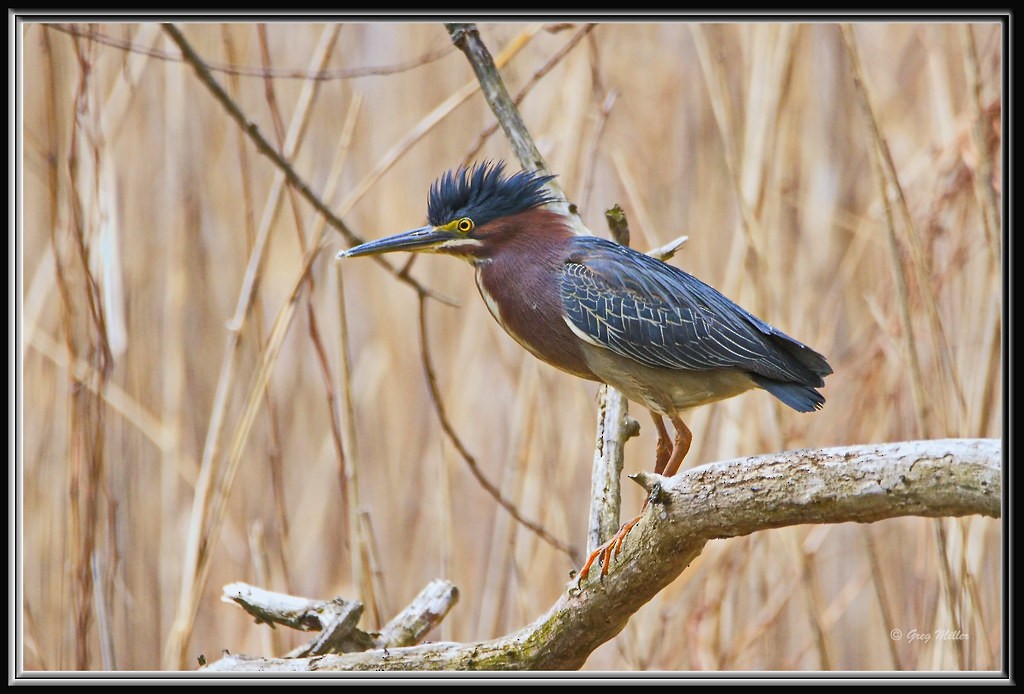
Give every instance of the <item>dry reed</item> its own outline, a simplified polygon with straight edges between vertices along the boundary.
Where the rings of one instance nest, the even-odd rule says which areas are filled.
[[[444,413],[481,472],[512,507],[566,546],[585,545],[596,387],[539,365],[498,329],[477,297],[471,271],[447,258],[392,259],[391,274],[372,262],[333,266],[341,235],[318,240],[324,219],[229,116],[155,25],[31,26],[24,31],[24,563],[25,669],[195,667],[199,654],[266,651],[263,629],[218,601],[222,584],[267,581],[266,589],[364,600],[378,625],[437,576],[456,583],[462,598],[434,639],[480,640],[516,629],[543,612],[562,591],[574,566],[564,552],[518,523],[481,487],[437,419],[421,360],[417,297],[395,275],[459,306],[432,302],[426,333]],[[924,23],[690,25],[681,23],[562,26],[484,24],[479,27],[547,162],[592,229],[601,230],[603,210],[619,202],[630,216],[636,248],[656,247],[684,233],[691,237],[674,261],[831,359],[824,411],[798,416],[758,392],[699,410],[688,420],[695,434],[688,465],[774,450],[932,437],[1002,436],[1001,130],[1003,26]],[[998,670],[1004,640],[999,521],[896,519],[869,528],[804,526],[714,544],[586,663],[591,670]],[[441,24],[349,24],[326,36],[322,24],[179,26],[239,109],[358,237],[371,238],[421,224],[429,182],[467,156],[513,159],[480,95],[472,72]],[[654,429],[634,405],[643,431],[626,445],[626,472],[653,466]],[[643,494],[626,484],[623,517],[637,511]],[[299,643],[285,634],[271,643],[283,652]]]

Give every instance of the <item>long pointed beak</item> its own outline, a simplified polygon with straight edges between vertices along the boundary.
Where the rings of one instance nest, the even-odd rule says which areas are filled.
[[[431,226],[427,226],[365,243],[347,250],[340,251],[337,255],[336,259],[362,256],[375,255],[398,251],[414,252],[419,251],[430,251],[445,242],[458,237],[454,233],[439,230]]]

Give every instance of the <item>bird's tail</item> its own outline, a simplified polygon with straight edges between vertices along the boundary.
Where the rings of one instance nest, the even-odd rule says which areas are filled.
[[[766,390],[788,406],[800,412],[810,412],[821,409],[825,403],[825,399],[818,390],[811,386],[803,384],[790,382],[783,382],[755,374],[751,376],[757,385]]]

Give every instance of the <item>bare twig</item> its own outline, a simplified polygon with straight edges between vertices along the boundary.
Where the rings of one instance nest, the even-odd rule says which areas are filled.
[[[613,240],[624,246],[629,246],[631,237],[628,220],[620,205],[617,204],[605,211],[605,218],[608,225],[610,234]]]
[[[237,429],[228,461],[222,465],[218,456],[220,441],[235,373],[237,352],[243,326],[250,309],[259,279],[260,270],[287,173],[282,171],[275,179],[246,270],[229,327],[206,437],[190,522],[188,541],[182,569],[182,586],[177,613],[165,648],[164,662],[167,667],[182,667],[185,661],[185,652],[208,569],[212,550],[219,535],[219,518],[241,454],[240,448],[246,439],[262,390],[250,393],[245,406],[245,414]],[[304,124],[316,91],[311,85],[306,85],[299,99],[281,156],[267,142],[262,143],[279,158],[291,157],[298,148],[305,130]],[[201,60],[177,29],[171,25],[163,26],[176,41],[200,77],[208,79],[207,84],[232,114],[243,113],[203,66]],[[291,308],[298,295],[297,286],[274,326],[280,340],[290,324]],[[322,41],[312,58],[313,65],[324,64],[331,41]],[[266,377],[277,353],[269,344],[260,359]],[[319,242],[305,258],[301,277],[304,278],[319,249]],[[253,382],[259,382],[259,374]]]
[[[422,296],[419,303],[419,327],[421,347],[421,358],[428,385],[431,400],[443,430],[469,468],[471,473],[483,489],[518,522],[556,549],[564,553],[575,563],[581,558],[575,549],[554,536],[538,523],[525,518],[512,501],[506,498],[498,487],[486,477],[480,468],[475,457],[470,453],[450,422],[444,407],[437,382],[429,347],[427,324],[426,303]]]
[[[627,439],[639,433],[639,424],[628,415],[628,402],[623,394],[610,386],[604,384],[598,392],[598,411],[596,440],[591,479],[591,501],[589,514],[587,552],[591,553],[611,538],[619,528],[621,503],[621,474],[624,463],[624,447]],[[604,213],[612,237],[620,244],[629,245],[630,236],[628,220],[620,206],[615,205]]]
[[[296,651],[294,657],[316,656],[331,653],[347,653],[367,650],[375,645],[373,639],[367,634],[356,627],[364,609],[362,603],[353,601],[345,601],[337,598],[329,604],[322,617],[324,624],[322,631],[312,642]]]
[[[591,32],[596,25],[592,24],[586,24],[574,34],[566,44],[560,49],[540,68],[536,71],[519,90],[512,102],[518,107],[530,92],[540,81],[546,75],[566,57],[579,42]],[[481,133],[476,141],[470,148],[464,159],[467,163],[473,161],[485,143],[501,124],[501,120],[496,120]]]
[[[435,579],[422,590],[413,601],[380,630],[378,641],[390,648],[409,646],[420,643],[425,636],[441,622],[458,600],[459,596],[458,589],[448,581]]]
[[[446,27],[454,44],[465,54],[472,67],[481,86],[485,97],[494,112],[506,135],[513,149],[524,168],[546,174],[551,174],[544,160],[529,134],[516,105],[507,90],[490,53],[484,45],[474,24],[449,23]],[[564,194],[559,187],[555,188],[564,200]]]
[[[488,103],[500,123],[511,146],[524,170],[535,171],[547,176],[551,173],[528,131],[515,103],[509,94],[491,55],[481,39],[475,24],[449,23],[446,27],[455,45],[465,54],[475,73]],[[546,185],[560,201],[550,205],[563,214],[578,234],[590,234],[574,206],[570,205],[564,192],[556,180],[552,179]]]
[[[339,599],[328,601],[313,600],[267,590],[239,582],[223,586],[222,602],[235,603],[255,618],[257,623],[265,623],[271,625],[280,625],[290,628],[304,631],[323,630],[328,620],[323,618],[325,608]]]
[[[582,592],[567,590],[546,614],[525,628],[490,641],[471,643],[442,643],[311,659],[276,659],[229,656],[209,666],[212,671],[496,670],[573,669],[581,667],[591,652],[621,631],[632,614],[670,583],[700,554],[708,540],[743,536],[766,529],[809,523],[873,522],[901,516],[999,516],[1001,496],[1000,441],[992,439],[949,439],[796,451],[707,464],[668,478],[648,472],[635,477],[654,498],[641,522],[628,537],[614,575],[603,581],[596,576],[584,584]]]
[[[278,152],[261,133],[259,129],[221,87],[203,61],[177,27],[172,24],[164,24],[164,29],[180,48],[185,59],[193,68],[200,80],[223,106],[227,112],[250,138],[258,151],[271,160],[284,175],[292,186],[336,229],[354,246],[366,241],[354,232],[313,192],[305,181],[293,168],[286,155]],[[413,288],[418,294],[430,296],[446,303],[452,303],[424,287],[409,275],[401,272],[381,257],[374,257],[375,261],[385,267],[402,282]]]
[[[591,501],[588,528],[587,550],[590,554],[611,538],[619,528],[621,503],[621,473],[623,468],[625,440],[639,433],[639,425],[628,413],[628,401],[620,392],[608,385],[604,385],[599,389],[596,443],[591,480]]]
[[[453,51],[452,46],[446,45],[412,59],[388,65],[313,70],[297,68],[252,67],[230,63],[206,62],[207,67],[214,72],[244,77],[325,81],[343,80],[373,76],[384,76],[405,72],[441,59]],[[88,29],[81,29],[71,24],[54,24],[46,26],[57,31],[127,51],[167,61],[182,62],[182,56],[148,46],[145,41],[136,42],[107,35],[96,30],[95,25],[88,25]]]
[[[683,244],[690,238],[686,235],[682,235],[659,247],[647,251],[647,254],[663,261],[667,261],[672,258]]]

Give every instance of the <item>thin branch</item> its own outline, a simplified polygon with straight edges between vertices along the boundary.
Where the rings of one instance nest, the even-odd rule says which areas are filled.
[[[598,416],[596,442],[591,480],[591,502],[588,526],[588,553],[596,550],[615,534],[619,527],[621,502],[621,489],[620,480],[623,467],[625,441],[639,434],[640,424],[628,415],[628,403],[624,395],[615,389],[605,385],[598,391]],[[630,235],[628,219],[618,204],[604,212],[611,236],[621,245],[629,245]],[[666,262],[689,237],[682,236],[660,247],[650,250],[647,254]]]
[[[578,563],[581,558],[573,547],[555,537],[541,525],[524,517],[512,501],[506,498],[498,487],[483,474],[475,457],[470,453],[450,422],[443,404],[430,352],[427,325],[426,302],[421,295],[419,303],[419,327],[422,363],[427,380],[431,400],[443,430],[469,468],[471,473],[485,491],[518,522],[553,547],[568,556],[573,563]]]
[[[612,574],[602,581],[596,574],[578,592],[569,585],[548,613],[522,629],[490,641],[470,643],[443,643],[309,659],[275,659],[228,656],[208,667],[210,671],[256,671],[269,672],[391,670],[532,670],[580,668],[596,648],[621,632],[631,615],[674,580],[701,552],[709,540],[737,537],[768,529],[811,523],[866,523],[904,516],[940,517],[974,515],[1001,516],[1001,443],[994,439],[946,439],[797,451],[720,462],[689,469],[669,479],[649,472],[635,476],[654,499],[643,518],[628,537]]]
[[[594,28],[596,24],[587,24],[576,32],[564,46],[560,49],[540,68],[536,71],[517,93],[513,100],[516,107],[520,105],[524,99],[540,81],[544,77],[568,55],[582,39],[586,37]],[[501,124],[501,120],[496,120],[480,134],[477,140],[469,150],[464,159],[466,163],[471,162],[476,156],[485,143]]]
[[[430,51],[416,58],[388,65],[312,70],[297,68],[278,68],[252,67],[230,63],[206,62],[209,71],[245,77],[323,81],[344,80],[372,76],[384,76],[405,72],[436,61],[448,55],[454,49],[449,44],[441,48]],[[88,30],[82,30],[67,24],[54,24],[47,27],[66,34],[113,47],[129,52],[136,53],[171,62],[182,62],[182,57],[169,52],[145,46],[126,39],[122,39],[98,32],[91,23]]]
[[[687,235],[682,235],[659,247],[647,251],[647,254],[666,262],[674,256],[679,249],[689,238]]]
[[[228,462],[224,463],[219,455],[221,434],[225,423],[237,365],[237,353],[244,324],[249,314],[258,285],[264,257],[287,176],[284,171],[275,176],[256,238],[246,268],[228,331],[204,445],[199,477],[190,517],[188,539],[182,567],[182,586],[177,610],[165,648],[164,661],[167,667],[181,667],[185,661],[185,652],[214,546],[219,533],[219,516],[223,511],[225,500],[218,495],[229,493],[237,463],[241,458],[239,449],[230,449]],[[298,150],[305,132],[305,124],[319,85],[307,84],[300,95],[285,142],[282,158],[290,157]],[[182,48],[201,77],[205,74],[234,111],[242,112],[203,67],[200,59],[186,42]],[[322,41],[310,60],[315,65],[325,64],[332,41]],[[240,447],[248,437],[247,425],[240,425],[234,441]],[[306,255],[302,278],[320,250],[317,243],[313,252]],[[244,410],[255,415],[256,406],[251,393]],[[269,343],[263,353],[263,360],[269,357],[268,372],[274,358]],[[163,25],[168,32],[186,41],[173,26]],[[281,329],[287,330],[287,321]]]
[[[488,103],[498,120],[523,169],[550,175],[550,170],[529,133],[514,101],[509,94],[491,55],[481,39],[475,24],[450,23],[445,25],[454,44],[465,54],[473,69]],[[560,202],[552,203],[551,207],[564,215],[578,234],[590,234],[574,206],[570,205],[560,185],[553,179],[546,184],[549,190],[559,198]]]
[[[546,174],[551,173],[538,149],[530,136],[514,101],[510,96],[490,53],[482,41],[475,24],[450,23],[445,25],[453,42],[466,56],[472,67],[486,99],[499,121],[514,152],[524,168]],[[555,188],[564,199],[564,194],[556,184]]]
[[[305,181],[294,169],[286,157],[277,151],[261,133],[258,127],[231,98],[214,77],[205,63],[177,27],[172,24],[164,24],[164,29],[181,50],[186,62],[192,66],[199,79],[222,105],[228,114],[249,137],[258,151],[272,161],[284,175],[290,184],[352,245],[362,244],[366,241],[353,231],[313,192]],[[374,260],[384,267],[399,280],[413,288],[420,295],[425,295],[451,305],[451,301],[424,287],[409,275],[402,273],[381,257],[375,256]]]
[[[621,503],[621,475],[624,464],[624,444],[627,439],[638,434],[640,428],[638,422],[628,415],[628,402],[624,395],[610,386],[603,384],[599,390],[596,441],[591,480],[591,500],[588,524],[587,551],[592,554],[619,530]]]
[[[595,448],[591,479],[591,499],[588,523],[587,552],[592,553],[611,538],[619,528],[621,504],[621,474],[624,464],[624,450],[626,439],[639,434],[639,424],[628,415],[628,402],[623,394],[610,386],[604,384],[598,392],[598,411]],[[630,237],[628,219],[620,206],[615,205],[604,213],[612,238],[622,245],[629,245]]]
[[[481,89],[481,85],[475,80],[471,80],[448,96],[445,100],[424,116],[397,142],[383,155],[371,171],[365,175],[341,202],[338,207],[340,214],[346,214],[410,149],[459,106]],[[494,61],[498,67],[505,65],[529,43],[540,29],[540,25],[534,25],[527,28],[510,41]],[[399,276],[407,274],[415,255],[399,270]]]
[[[379,642],[390,648],[409,646],[420,643],[427,634],[440,623],[459,599],[458,589],[448,581],[435,579],[424,588],[410,604],[384,626],[377,638]]]

